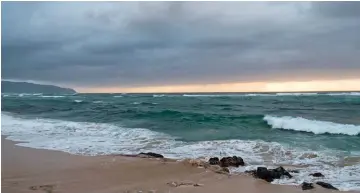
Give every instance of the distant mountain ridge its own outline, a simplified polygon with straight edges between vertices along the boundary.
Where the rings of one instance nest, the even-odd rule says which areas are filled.
[[[37,93],[56,94],[73,94],[77,92],[73,89],[69,88],[64,88],[52,85],[44,85],[31,83],[25,82],[19,82],[5,81],[1,81],[1,92],[4,93]]]

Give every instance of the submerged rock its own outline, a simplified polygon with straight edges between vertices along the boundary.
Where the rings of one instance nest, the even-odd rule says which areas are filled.
[[[210,165],[219,165],[220,163],[219,158],[217,157],[212,157],[214,158],[210,158],[208,162],[209,162]]]
[[[245,164],[242,158],[240,157],[235,156],[231,157],[223,157],[220,161],[220,166],[223,167],[235,166],[234,167],[244,166]]]
[[[275,179],[279,179],[283,176],[287,176],[288,178],[292,178],[292,174],[291,176],[290,173],[286,171],[283,167],[279,167],[275,169],[268,169],[265,167],[258,167],[255,174],[255,177],[262,179],[268,182],[272,182]]]
[[[142,153],[138,154],[139,157],[148,158],[164,158],[164,156],[163,155],[151,152],[146,153],[140,152]]]
[[[309,190],[314,188],[313,184],[311,183],[303,182],[301,186],[302,188],[302,190]]]
[[[321,173],[319,172],[315,172],[317,173],[308,174],[314,177],[323,177],[325,176]]]
[[[317,182],[316,183],[316,184],[322,186],[324,188],[336,190],[339,190],[337,188],[328,183],[323,182],[319,181]]]

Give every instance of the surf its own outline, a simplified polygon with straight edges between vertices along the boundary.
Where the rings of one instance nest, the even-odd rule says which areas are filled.
[[[360,135],[360,125],[347,124],[343,124],[326,121],[312,120],[307,119],[300,117],[294,117],[286,116],[280,117],[268,115],[264,115],[264,121],[266,121],[268,125],[275,129],[280,129],[298,131],[308,132],[316,134],[331,134],[356,135]]]

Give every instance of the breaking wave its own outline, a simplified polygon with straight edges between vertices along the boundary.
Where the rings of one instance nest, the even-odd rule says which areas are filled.
[[[315,134],[334,134],[355,135],[360,135],[360,125],[344,124],[336,123],[325,121],[311,120],[300,117],[291,117],[289,116],[279,117],[267,115],[263,118],[267,123],[269,125],[273,128],[278,129],[292,130],[296,131],[311,132]]]

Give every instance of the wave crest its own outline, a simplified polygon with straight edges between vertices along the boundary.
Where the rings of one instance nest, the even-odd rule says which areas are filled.
[[[289,116],[279,117],[267,115],[263,118],[272,128],[298,131],[311,132],[315,134],[334,134],[355,135],[359,135],[360,133],[360,126],[356,125],[335,123],[326,121],[310,120],[300,117],[291,117]]]

